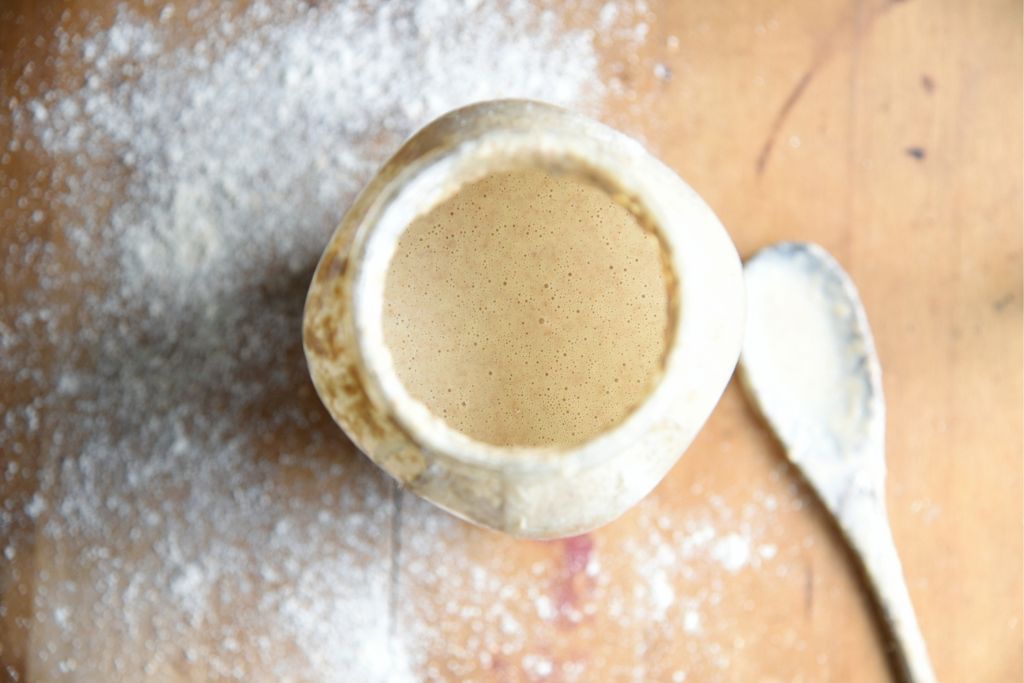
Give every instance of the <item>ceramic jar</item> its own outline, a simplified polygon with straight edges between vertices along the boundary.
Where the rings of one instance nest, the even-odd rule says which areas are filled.
[[[462,518],[518,536],[547,539],[578,534],[613,520],[651,491],[684,452],[717,403],[735,367],[740,352],[744,308],[742,270],[734,245],[714,213],[684,181],[635,141],[602,124],[566,110],[536,102],[505,100],[477,104],[445,114],[412,137],[385,165],[356,199],[322,255],[309,291],[304,316],[304,348],[315,387],[329,412],[350,438],[374,462],[410,490]],[[492,173],[535,168],[574,176],[598,187],[626,208],[661,244],[669,288],[668,345],[661,374],[647,398],[616,427],[575,447],[514,448],[481,443],[453,429],[407,392],[395,369],[383,332],[385,279],[399,239],[407,226],[464,187]]]

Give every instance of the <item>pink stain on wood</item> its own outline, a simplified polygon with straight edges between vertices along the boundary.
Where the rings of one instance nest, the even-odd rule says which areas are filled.
[[[582,600],[591,587],[592,581],[585,573],[594,549],[594,541],[590,535],[584,535],[568,538],[563,541],[564,559],[563,571],[555,590],[555,599],[559,615],[564,624],[577,624],[583,616],[580,610]]]
[[[593,550],[594,544],[592,537],[588,534],[585,534],[568,538],[563,541],[565,556],[566,567],[570,575],[577,574],[585,570]]]

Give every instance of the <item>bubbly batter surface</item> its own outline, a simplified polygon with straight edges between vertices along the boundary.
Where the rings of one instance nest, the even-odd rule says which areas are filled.
[[[456,429],[480,441],[503,446],[574,445],[596,436],[621,422],[653,389],[667,344],[668,298],[657,239],[642,229],[631,214],[602,191],[575,178],[531,170],[491,175],[460,190],[456,195],[410,225],[401,238],[386,281],[384,331],[398,373],[410,393]]]

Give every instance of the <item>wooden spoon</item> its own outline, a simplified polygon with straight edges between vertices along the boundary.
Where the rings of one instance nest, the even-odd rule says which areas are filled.
[[[746,263],[745,273],[748,301],[748,322],[740,366],[740,378],[748,395],[780,440],[791,462],[802,472],[826,508],[830,511],[862,567],[891,638],[893,663],[902,679],[910,683],[932,683],[936,680],[911,602],[888,521],[884,496],[885,462],[884,447],[885,411],[880,367],[866,315],[854,285],[836,261],[820,246],[803,243],[781,243],[762,250]]]

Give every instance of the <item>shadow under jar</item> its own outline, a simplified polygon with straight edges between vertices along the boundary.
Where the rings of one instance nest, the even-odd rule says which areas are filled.
[[[355,201],[321,258],[308,295],[304,319],[304,346],[314,384],[332,417],[374,462],[412,491],[463,518],[519,536],[547,539],[581,533],[616,518],[650,491],[686,449],[717,402],[735,366],[742,338],[743,292],[741,265],[731,240],[711,210],[678,176],[626,136],[585,117],[542,103],[508,100],[482,103],[451,112],[421,130],[392,157]]]

